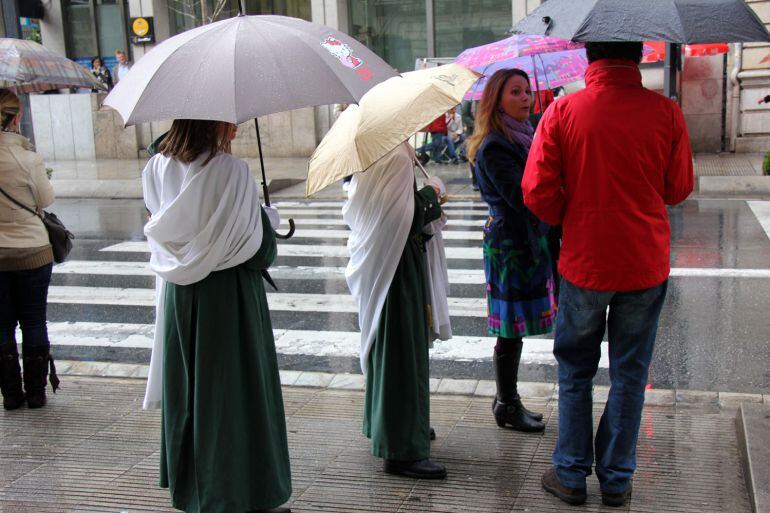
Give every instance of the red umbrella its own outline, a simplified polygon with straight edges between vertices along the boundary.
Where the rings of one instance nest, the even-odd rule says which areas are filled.
[[[725,43],[711,43],[707,44],[689,44],[683,46],[683,54],[687,57],[698,57],[724,54],[729,52],[729,45]],[[665,42],[654,42],[648,41],[644,43],[654,51],[645,55],[642,60],[643,63],[652,63],[665,60]]]

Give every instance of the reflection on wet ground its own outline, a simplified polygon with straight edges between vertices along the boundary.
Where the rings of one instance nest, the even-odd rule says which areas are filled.
[[[677,276],[670,279],[668,298],[661,317],[657,346],[650,377],[652,387],[770,393],[770,317],[767,313],[770,295],[770,277],[749,278],[721,276],[717,274],[705,277]],[[671,263],[674,268],[742,269],[770,269],[770,239],[746,201],[721,199],[694,199],[670,209],[672,237]],[[73,257],[78,260],[147,261],[147,253],[98,252],[100,248],[119,242],[143,239],[142,227],[147,218],[142,202],[137,200],[61,200],[52,208],[78,236]],[[52,320],[152,323],[152,308],[139,306],[51,305]],[[319,313],[273,312],[274,328],[289,329],[355,331],[357,324],[355,313]],[[53,284],[110,287],[151,288],[152,277],[98,276],[82,275],[78,278],[59,275]],[[345,294],[344,277],[338,275],[310,281],[277,279],[281,293]],[[490,363],[488,359],[474,362],[443,361],[433,369],[433,374],[457,377],[489,378],[493,376]],[[305,358],[285,355],[282,361],[283,368],[302,368],[312,370],[356,370],[355,358]],[[344,267],[347,259],[339,257],[281,256],[275,264],[290,267],[304,266],[330,268]],[[330,220],[339,219],[339,209],[330,209],[326,214],[304,214],[306,229],[346,229],[342,224],[329,225]],[[455,334],[463,336],[486,336],[484,318],[460,317],[455,320]],[[471,222],[483,218],[483,205],[478,203],[472,206],[457,207],[453,219],[470,222],[469,226],[456,226],[452,230],[479,231]],[[554,366],[533,364],[522,369],[522,379],[552,381],[556,378]],[[344,246],[345,239],[299,238],[289,241],[290,245],[323,246]],[[483,297],[483,286],[464,284],[452,290],[453,297]],[[450,269],[481,270],[481,259],[449,260]],[[480,239],[449,241],[449,247],[480,248]],[[599,371],[598,383],[608,383],[607,369]]]

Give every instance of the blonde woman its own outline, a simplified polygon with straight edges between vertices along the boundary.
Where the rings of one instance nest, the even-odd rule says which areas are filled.
[[[7,89],[0,89],[0,193],[0,387],[2,391],[4,408],[11,411],[26,404],[30,408],[40,408],[46,404],[46,380],[50,366],[52,388],[56,390],[58,383],[50,354],[46,320],[47,295],[52,273],[53,254],[46,229],[39,217],[20,207],[17,202],[35,211],[49,206],[54,200],[54,191],[48,179],[42,157],[34,152],[28,140],[18,133],[22,115],[19,98]],[[21,329],[24,367],[23,384],[15,334],[17,324]]]

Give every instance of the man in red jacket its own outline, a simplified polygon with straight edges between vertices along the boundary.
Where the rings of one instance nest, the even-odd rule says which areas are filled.
[[[681,110],[670,100],[643,87],[638,66],[642,55],[642,43],[585,43],[589,64],[586,74],[586,89],[555,102],[545,113],[537,129],[522,182],[525,205],[544,222],[564,227],[559,269],[562,276],[554,349],[559,366],[559,438],[552,458],[554,466],[542,476],[543,488],[566,502],[579,505],[586,501],[586,477],[591,474],[596,448],[596,469],[605,505],[622,506],[628,498],[636,462],[636,446],[649,367],[670,270],[670,230],[666,207],[684,201],[693,189],[693,171],[689,138]],[[600,346],[606,327],[608,331],[611,389],[594,441],[592,429],[592,383],[600,358]]]

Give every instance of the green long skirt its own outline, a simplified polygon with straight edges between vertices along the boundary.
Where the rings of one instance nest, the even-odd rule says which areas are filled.
[[[267,241],[253,258],[238,267],[213,273],[200,282],[186,286],[166,284],[162,410],[160,475],[160,486],[169,488],[174,507],[190,513],[244,513],[251,510],[276,507],[286,502],[291,494],[291,480],[284,411],[274,341],[264,287],[260,271],[271,263],[275,256],[275,240],[271,232]]]
[[[425,225],[441,216],[441,210],[433,188],[427,187],[415,193],[415,212],[410,234],[389,289],[368,361],[363,429],[363,434],[371,439],[371,451],[374,456],[396,460],[418,460],[430,457],[429,420],[429,315],[427,303],[426,272],[426,258],[423,240],[420,235]]]

